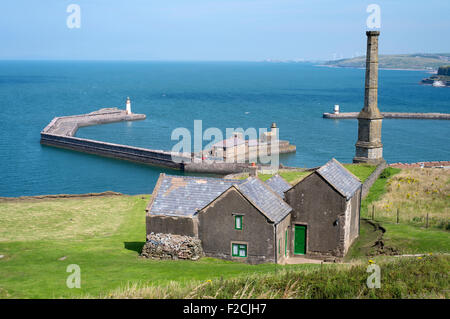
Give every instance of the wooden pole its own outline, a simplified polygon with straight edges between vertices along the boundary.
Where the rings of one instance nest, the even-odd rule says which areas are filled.
[[[397,218],[396,223],[399,224],[399,208],[397,208]]]
[[[374,205],[372,205],[372,220],[374,220]]]
[[[429,224],[429,214],[427,211],[426,222],[426,228],[428,228]]]

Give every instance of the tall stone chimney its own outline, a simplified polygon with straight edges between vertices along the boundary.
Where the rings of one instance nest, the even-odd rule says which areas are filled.
[[[360,163],[377,164],[384,162],[383,155],[383,147],[381,140],[382,117],[377,105],[378,81],[378,41],[379,31],[366,31],[367,39],[366,69],[365,82],[365,93],[364,106],[358,116],[358,140],[356,144],[356,153],[353,159],[353,163]]]

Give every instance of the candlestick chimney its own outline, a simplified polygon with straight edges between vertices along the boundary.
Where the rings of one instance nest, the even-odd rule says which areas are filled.
[[[365,93],[364,106],[358,116],[358,140],[356,144],[356,153],[353,159],[353,163],[360,163],[377,164],[384,162],[383,155],[383,146],[381,142],[382,115],[379,110],[377,104],[378,82],[378,41],[379,31],[366,31],[367,39],[366,69],[365,82]]]

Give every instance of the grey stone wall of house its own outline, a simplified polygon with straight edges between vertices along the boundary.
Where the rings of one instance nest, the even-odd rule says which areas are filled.
[[[147,213],[146,216],[146,234],[155,233],[165,233],[169,234],[189,236],[194,237],[198,237],[198,222],[197,218],[185,217],[167,216],[151,215]]]
[[[382,162],[378,164],[376,168],[372,173],[364,182],[362,188],[362,198],[365,198],[367,195],[371,187],[385,168],[387,167],[387,163],[386,162]]]
[[[284,220],[279,223],[275,226],[276,231],[275,240],[275,247],[277,259],[276,263],[283,264],[290,255],[290,244],[291,246],[290,240],[292,236],[291,233],[291,215],[289,214]],[[287,256],[285,256],[285,244],[287,240]],[[287,239],[286,236],[286,231],[287,233]]]
[[[361,187],[350,200],[351,204],[351,214],[350,221],[351,219],[350,232],[350,238],[349,247],[359,235],[360,229],[360,208],[362,191],[362,187]]]
[[[208,256],[231,260],[247,262],[254,264],[264,262],[275,262],[275,248],[274,237],[275,233],[274,224],[270,222],[234,188],[231,188],[223,194],[198,214],[199,224],[199,237],[202,242],[204,253]],[[233,257],[231,253],[232,243],[247,244],[247,258],[239,257]],[[243,230],[236,230],[234,226],[234,214],[243,215]]]
[[[290,247],[292,255],[294,255],[294,228],[295,224],[306,225],[306,255],[328,255],[339,256],[343,255],[341,244],[341,236],[345,218],[344,213],[347,207],[345,198],[336,191],[317,173],[313,173],[285,193],[287,202],[293,209],[291,216],[292,231],[291,234]]]
[[[336,256],[344,256],[348,251],[350,247],[359,234],[359,215],[361,188],[356,191],[353,197],[346,201],[346,207],[344,215],[339,216],[339,224],[343,226],[341,226],[339,249],[338,248],[339,254]]]

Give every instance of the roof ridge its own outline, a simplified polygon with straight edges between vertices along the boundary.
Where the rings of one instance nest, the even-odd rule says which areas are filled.
[[[151,195],[151,199],[146,208],[146,212],[150,212],[151,209],[156,198],[160,187],[163,179],[165,178],[166,174],[164,173],[160,173],[154,189]]]
[[[234,185],[230,186],[233,187],[248,201],[269,220],[275,223],[275,220],[269,217],[263,209],[258,205],[248,196],[238,187],[240,185]]]
[[[354,190],[351,195],[347,195],[345,190],[342,189],[342,184],[341,187],[340,187],[334,183],[333,178],[329,175],[326,174],[328,171],[323,172],[322,170],[326,167],[333,163],[334,164],[341,169],[346,173],[349,174],[350,178],[354,180],[356,182],[361,185],[362,184],[361,180],[354,175],[347,169],[338,161],[333,157],[333,158],[316,170],[314,171],[322,178],[340,194],[347,199],[349,199],[354,194]]]
[[[290,205],[287,204],[283,198],[268,185],[264,182],[260,180],[260,181],[264,186],[265,187],[276,196],[280,199],[287,205],[291,208]],[[273,177],[276,175],[272,176]]]
[[[249,181],[255,180],[262,185],[263,189],[264,188],[274,195],[282,204],[281,206],[283,205],[287,207],[289,211],[292,211],[293,209],[290,205],[285,202],[283,198],[282,198],[264,182],[262,181],[258,178],[251,178]],[[238,185],[234,185],[239,191],[248,200],[257,208],[259,209],[263,215],[270,220],[275,223],[277,222],[275,218],[269,217],[269,216],[262,207],[256,204],[249,196],[245,195],[243,191],[241,190],[239,186],[241,186],[247,183],[246,181],[245,183]]]
[[[363,182],[360,179],[344,166],[343,164],[338,161],[333,157],[332,160],[333,160],[344,169],[349,173],[350,173],[352,177],[353,177],[360,182]]]
[[[237,184],[233,184],[212,200],[203,207],[200,209],[198,209],[196,213],[203,211],[204,209],[210,205],[219,198],[225,193],[227,192],[232,188],[233,188],[242,196],[253,206],[260,212],[269,220],[273,222],[276,222],[266,214],[262,208],[258,205],[241,190]]]

